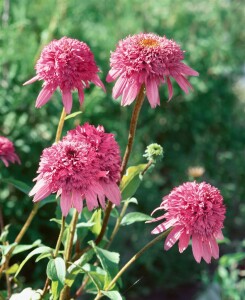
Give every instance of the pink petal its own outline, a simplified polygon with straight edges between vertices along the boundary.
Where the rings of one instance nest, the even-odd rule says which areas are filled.
[[[212,256],[216,259],[220,258],[219,257],[219,247],[216,240],[214,239],[216,238],[211,238],[210,241],[211,248],[212,252]]]
[[[1,157],[1,159],[6,167],[10,166],[9,165],[8,161],[3,157]]]
[[[99,201],[102,208],[105,209],[105,195],[101,194],[98,194]]]
[[[180,63],[180,66],[179,71],[184,75],[195,76],[199,76],[199,73],[194,70],[187,65],[183,63]]]
[[[170,249],[178,240],[180,237],[183,230],[183,227],[181,226],[178,226],[174,227],[172,231],[169,234],[166,239],[164,244],[164,248],[166,251]]]
[[[122,104],[123,106],[130,105],[135,99],[140,89],[140,85],[137,84],[137,82],[129,83],[128,81],[128,85],[124,88],[122,98]]]
[[[96,85],[102,88],[105,93],[106,93],[106,91],[105,87],[103,83],[100,79],[98,75],[97,74],[92,78],[91,82],[92,82]]]
[[[72,94],[70,90],[62,90],[62,101],[64,105],[66,113],[69,114],[70,114],[72,106]]]
[[[119,77],[114,86],[112,91],[112,95],[114,99],[117,99],[123,92],[127,83],[127,79],[121,76],[122,77]]]
[[[169,99],[170,101],[173,95],[173,87],[171,81],[169,77],[167,77],[167,82],[169,95]]]
[[[74,208],[76,208],[79,213],[82,211],[83,205],[83,200],[80,193],[76,191],[73,191],[72,194],[71,201]]]
[[[166,230],[175,224],[176,220],[174,219],[170,219],[170,220],[160,224],[153,230],[152,231],[151,233],[153,234],[157,234]],[[150,220],[149,222],[151,222]]]
[[[192,249],[193,255],[195,259],[198,263],[200,263],[203,251],[202,246],[202,242],[198,236],[197,234],[193,234],[192,239]]]
[[[189,92],[188,88],[192,88],[191,84],[188,81],[184,76],[180,75],[176,75],[175,77],[174,75],[174,78],[183,91],[187,94],[189,93]]]
[[[42,179],[38,181],[29,193],[29,196],[31,196],[35,195],[33,201],[36,202],[41,200],[48,196],[51,192],[49,187],[47,183],[47,182]]]
[[[118,185],[115,183],[113,182],[108,184],[106,183],[101,183],[102,188],[103,186],[104,192],[105,194],[108,199],[113,203],[117,205],[119,205],[121,200],[121,194]]]
[[[50,88],[49,86],[45,86],[40,92],[37,98],[35,106],[37,107],[35,108],[39,108],[48,102],[52,96],[55,90],[55,89]]]
[[[203,256],[204,260],[208,263],[212,262],[211,261],[212,254],[209,241],[204,241],[203,244]]]
[[[62,213],[62,215],[66,217],[67,216],[69,211],[72,206],[71,197],[70,193],[64,192],[62,192],[60,200],[60,204]]]
[[[113,81],[120,75],[121,71],[122,70],[111,69],[108,73],[107,78],[106,76],[106,80],[107,82],[111,82]]]
[[[221,230],[218,231],[218,232],[214,234],[214,237],[219,240],[223,240],[224,238],[223,234]]]
[[[97,195],[92,191],[91,190],[87,190],[85,194],[86,201],[88,209],[91,210],[96,207],[98,207]]]
[[[39,76],[38,75],[29,80],[24,83],[23,86],[30,84],[38,80],[39,80]]]
[[[182,253],[188,246],[190,238],[190,234],[187,234],[186,231],[183,231],[183,232],[180,237],[179,240],[179,245],[178,243],[179,248],[179,252]]]
[[[146,82],[146,93],[150,104],[152,108],[154,108],[158,105],[160,105],[160,100],[159,96],[158,87],[156,80],[152,79],[148,79]]]
[[[84,101],[84,91],[82,86],[81,86],[77,88],[78,92],[79,100],[80,104],[82,105]]]

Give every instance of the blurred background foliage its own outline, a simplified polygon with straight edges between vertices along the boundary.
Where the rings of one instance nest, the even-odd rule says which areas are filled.
[[[42,48],[53,39],[67,36],[84,41],[91,47],[100,68],[103,82],[109,69],[110,51],[114,50],[119,39],[140,32],[152,32],[175,39],[186,52],[185,62],[200,73],[199,77],[190,79],[194,90],[186,96],[178,86],[174,85],[174,98],[167,103],[167,86],[160,87],[161,106],[153,110],[145,100],[139,121],[137,134],[130,165],[146,162],[142,156],[147,145],[155,141],[164,147],[165,157],[145,179],[136,195],[140,211],[149,214],[172,188],[188,180],[188,167],[201,166],[206,170],[200,180],[205,180],[218,187],[222,192],[227,208],[224,233],[228,241],[220,245],[221,255],[231,255],[232,259],[224,259],[210,265],[195,263],[190,247],[180,256],[176,246],[166,253],[161,243],[140,259],[124,278],[124,296],[128,299],[223,299],[242,299],[245,288],[244,276],[245,266],[244,256],[236,255],[244,251],[245,209],[245,159],[245,121],[244,72],[245,6],[243,1],[217,0],[150,0],[92,0],[88,1],[74,0],[43,0],[35,1],[1,0],[0,55],[1,59],[0,96],[0,134],[12,140],[22,161],[22,166],[13,165],[6,169],[1,162],[1,178],[9,177],[24,181],[31,186],[35,176],[42,150],[53,143],[62,106],[60,93],[56,92],[49,103],[40,109],[35,108],[35,100],[40,90],[41,82],[23,87],[22,83],[34,76],[34,65]],[[114,133],[124,153],[132,107],[121,108],[120,101],[114,101],[111,96],[112,84],[106,84],[107,94],[92,85],[85,93],[85,103],[82,108],[83,114],[66,122],[64,133],[78,124],[88,121],[93,124],[103,124],[107,130]],[[12,186],[1,182],[0,199],[5,224],[10,224],[10,239],[14,239],[32,208],[32,201]],[[121,258],[122,264],[151,238],[150,234],[153,224],[136,224],[118,233],[122,236],[113,243],[114,250],[124,249]],[[41,209],[24,239],[24,244],[39,239],[53,247],[59,230],[48,220],[54,216],[55,205],[51,204]],[[22,272],[24,286],[41,287],[45,278],[45,265],[35,266],[31,261]],[[73,111],[79,110],[77,93],[73,93]],[[217,296],[210,298],[210,293]]]

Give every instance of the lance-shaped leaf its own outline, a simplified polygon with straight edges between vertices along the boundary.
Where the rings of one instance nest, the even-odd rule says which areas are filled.
[[[149,221],[153,219],[151,216],[138,212],[131,212],[124,216],[121,222],[121,225],[128,225],[132,224],[136,222],[140,222]]]
[[[120,188],[122,195],[122,199],[124,200],[130,198],[134,195],[138,188],[141,182],[142,178],[141,174],[144,170],[146,168],[147,164],[139,164],[141,165],[133,166],[128,168],[125,175],[124,175],[120,184]]]

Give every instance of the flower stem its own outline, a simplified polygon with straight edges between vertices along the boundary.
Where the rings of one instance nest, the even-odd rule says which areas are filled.
[[[66,115],[65,109],[63,108],[59,122],[56,134],[55,142],[57,143],[60,139],[62,131],[63,128]]]
[[[64,254],[64,258],[66,263],[66,266],[71,257],[73,242],[77,222],[79,213],[75,209],[73,216],[70,226],[68,240],[68,242],[67,242]]]
[[[127,145],[123,159],[121,167],[121,177],[124,175],[127,165],[132,149],[135,135],[138,119],[139,115],[144,99],[144,92],[145,88],[144,83],[141,87],[141,88],[137,97],[136,101],[132,115],[129,132]]]
[[[135,106],[133,111],[131,120],[128,138],[128,142],[123,159],[121,167],[121,178],[122,178],[126,168],[132,149],[138,119],[141,108],[143,103],[144,97],[144,85],[142,85],[142,86],[137,97]],[[103,237],[106,230],[107,225],[113,205],[113,204],[109,201],[106,209],[100,234],[99,235],[95,241],[96,244],[99,244]]]
[[[59,235],[56,245],[56,246],[53,256],[55,258],[57,257],[60,247],[62,239],[63,234],[65,229],[65,218],[66,217],[62,216],[62,221]]]
[[[165,237],[170,231],[170,229],[167,230],[159,235],[154,239],[147,244],[130,259],[122,268],[112,280],[109,284],[104,290],[106,291],[110,290],[117,281],[128,268],[142,255],[150,248]],[[96,297],[95,300],[97,300],[101,298],[102,296],[100,292],[99,292]]]

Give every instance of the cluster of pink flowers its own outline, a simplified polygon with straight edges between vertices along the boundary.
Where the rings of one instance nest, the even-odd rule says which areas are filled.
[[[105,209],[105,196],[114,204],[119,205],[121,198],[120,191],[117,183],[120,178],[120,154],[119,147],[115,140],[113,134],[105,133],[103,126],[96,127],[86,124],[71,131],[59,142],[44,150],[42,154],[38,171],[39,175],[35,179],[37,182],[31,191],[30,196],[35,195],[33,200],[34,202],[42,200],[52,193],[56,193],[61,198],[60,202],[63,216],[66,216],[72,207],[76,208],[78,212],[81,212],[83,207],[83,200],[86,199],[88,209],[91,210],[99,206]]]
[[[14,146],[12,142],[7,138],[2,136],[0,136],[0,158],[3,162],[6,167],[10,166],[9,165],[9,162],[14,163],[16,162],[20,164],[20,160],[18,156],[15,152]]]
[[[105,208],[106,197],[116,205],[120,204],[121,197],[118,185],[120,178],[120,157],[119,148],[112,134],[105,133],[102,126],[96,127],[86,124],[70,131],[60,142],[48,148],[44,149],[41,158],[35,185],[30,193],[34,202],[39,201],[53,193],[60,197],[60,202],[62,213],[65,217],[73,206],[78,212],[82,211],[84,199],[88,207],[90,211],[99,206]],[[129,36],[119,42],[115,51],[111,53],[110,64],[111,68],[106,78],[107,82],[116,81],[113,91],[113,98],[123,97],[121,102],[123,106],[131,104],[136,98],[141,88],[145,88],[146,94],[151,107],[154,108],[161,103],[158,89],[161,84],[167,84],[170,101],[173,95],[172,77],[186,94],[192,87],[186,76],[198,76],[198,72],[183,63],[184,52],[175,41],[150,33],[141,33],[133,36]],[[162,204],[154,211],[165,210],[165,214],[152,221],[166,220],[151,232],[156,234],[172,228],[166,239],[164,247],[166,251],[179,241],[179,251],[183,252],[187,247],[191,238],[193,254],[198,263],[202,258],[209,264],[212,257],[219,258],[219,249],[216,239],[223,239],[222,231],[225,211],[222,197],[218,189],[206,183],[187,182],[173,190],[168,196],[164,197]],[[60,88],[66,113],[70,113],[72,108],[72,90],[77,89],[81,105],[84,100],[84,88],[89,87],[90,81],[105,90],[104,86],[98,75],[99,70],[89,47],[84,43],[74,39],[63,37],[62,39],[53,41],[44,48],[36,65],[36,76],[24,84],[32,83],[37,80],[44,80],[43,87],[36,101],[36,107],[40,107],[49,101],[56,89]]]
[[[153,222],[165,219],[165,221],[156,227],[152,232],[153,234],[157,234],[166,230],[172,227],[171,231],[165,240],[164,249],[168,250],[179,240],[179,251],[182,253],[187,247],[192,236],[192,249],[194,257],[197,262],[200,262],[202,257],[207,263],[211,263],[211,257],[218,258],[219,256],[219,249],[216,239],[223,239],[222,229],[225,216],[225,207],[223,203],[223,198],[218,189],[204,182],[199,184],[195,182],[188,182],[174,189],[170,194],[163,198],[163,201],[159,207],[153,211],[153,213],[159,210],[166,210],[165,214],[153,220]]]

